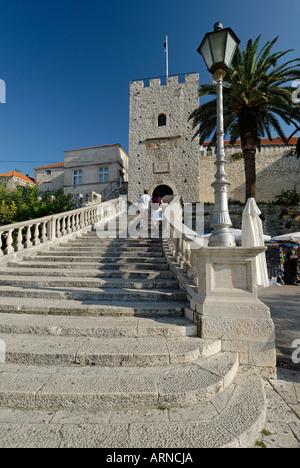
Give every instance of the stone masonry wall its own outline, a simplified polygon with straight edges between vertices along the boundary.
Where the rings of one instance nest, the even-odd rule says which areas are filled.
[[[199,145],[197,140],[193,140],[194,132],[191,125],[188,121],[189,116],[199,105],[198,91],[199,85],[199,74],[191,74],[185,76],[185,83],[179,83],[177,76],[168,78],[166,85],[162,85],[160,79],[150,80],[150,86],[146,87],[143,81],[131,82],[130,91],[129,168],[129,200],[135,203],[145,189],[149,189],[151,194],[158,185],[168,185],[173,191],[174,195],[182,195],[185,202],[199,202]],[[158,126],[158,118],[161,114],[166,116],[166,126]]]
[[[300,206],[286,206],[271,204],[260,204],[259,202],[258,206],[261,212],[261,217],[263,225],[263,229],[265,234],[273,237],[285,234],[289,232],[298,232],[300,229]],[[230,203],[229,207],[230,216],[234,229],[242,229],[242,218],[245,205],[239,204],[234,204]],[[205,217],[204,221],[205,225],[204,229],[206,233],[212,232],[211,224],[213,220],[214,205],[205,205],[204,213]]]
[[[257,151],[256,161],[257,165],[257,194],[256,198],[257,202],[267,202],[271,201],[283,190],[292,190],[295,188],[300,192],[300,160],[295,156],[287,156],[290,151],[286,146],[279,146],[271,147],[262,147],[261,153]],[[231,185],[229,189],[229,196],[232,200],[245,201],[245,183],[244,160],[242,159],[235,161],[231,155],[242,150],[235,148],[225,149],[227,162],[226,168],[227,178]],[[215,156],[200,156],[200,201],[210,203],[214,202],[214,191],[210,184],[215,180],[214,177],[216,171],[215,160]]]

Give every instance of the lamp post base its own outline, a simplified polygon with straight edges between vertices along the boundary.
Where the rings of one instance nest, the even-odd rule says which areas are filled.
[[[208,246],[211,247],[232,247],[236,246],[236,243],[235,238],[230,231],[229,228],[221,228],[216,230],[211,234]]]
[[[196,251],[197,259],[198,285],[198,295],[191,300],[191,308],[194,312],[194,319],[197,323],[202,339],[221,339],[223,351],[236,352],[240,355],[240,363],[257,367],[264,375],[273,377],[276,373],[276,358],[275,329],[269,308],[257,298],[256,273],[256,257],[263,252],[266,248],[221,247],[215,248],[205,247]]]

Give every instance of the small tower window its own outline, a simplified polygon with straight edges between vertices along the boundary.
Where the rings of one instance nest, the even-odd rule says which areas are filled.
[[[166,115],[164,114],[160,114],[158,118],[158,125],[159,127],[166,126]]]

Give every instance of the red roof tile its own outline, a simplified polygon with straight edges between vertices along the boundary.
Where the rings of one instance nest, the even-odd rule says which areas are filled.
[[[285,143],[279,138],[274,138],[271,140],[264,138],[265,139],[261,139],[261,145],[271,146],[274,145],[285,145]],[[237,140],[235,144],[231,144],[229,140],[227,140],[223,143],[225,143],[225,146],[241,146],[241,140]],[[292,137],[289,142],[289,145],[296,145],[299,138],[300,137]],[[205,147],[209,146],[210,142],[206,142],[202,145]]]
[[[0,174],[0,177],[15,177],[30,183],[33,184],[35,184],[34,179],[30,178],[29,177],[22,174],[16,171],[12,171],[4,174]]]

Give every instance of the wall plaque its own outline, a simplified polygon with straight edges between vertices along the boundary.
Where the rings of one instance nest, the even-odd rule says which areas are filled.
[[[159,173],[170,173],[171,171],[171,163],[168,161],[164,161],[160,162],[155,162],[154,165],[154,173],[158,174]]]

